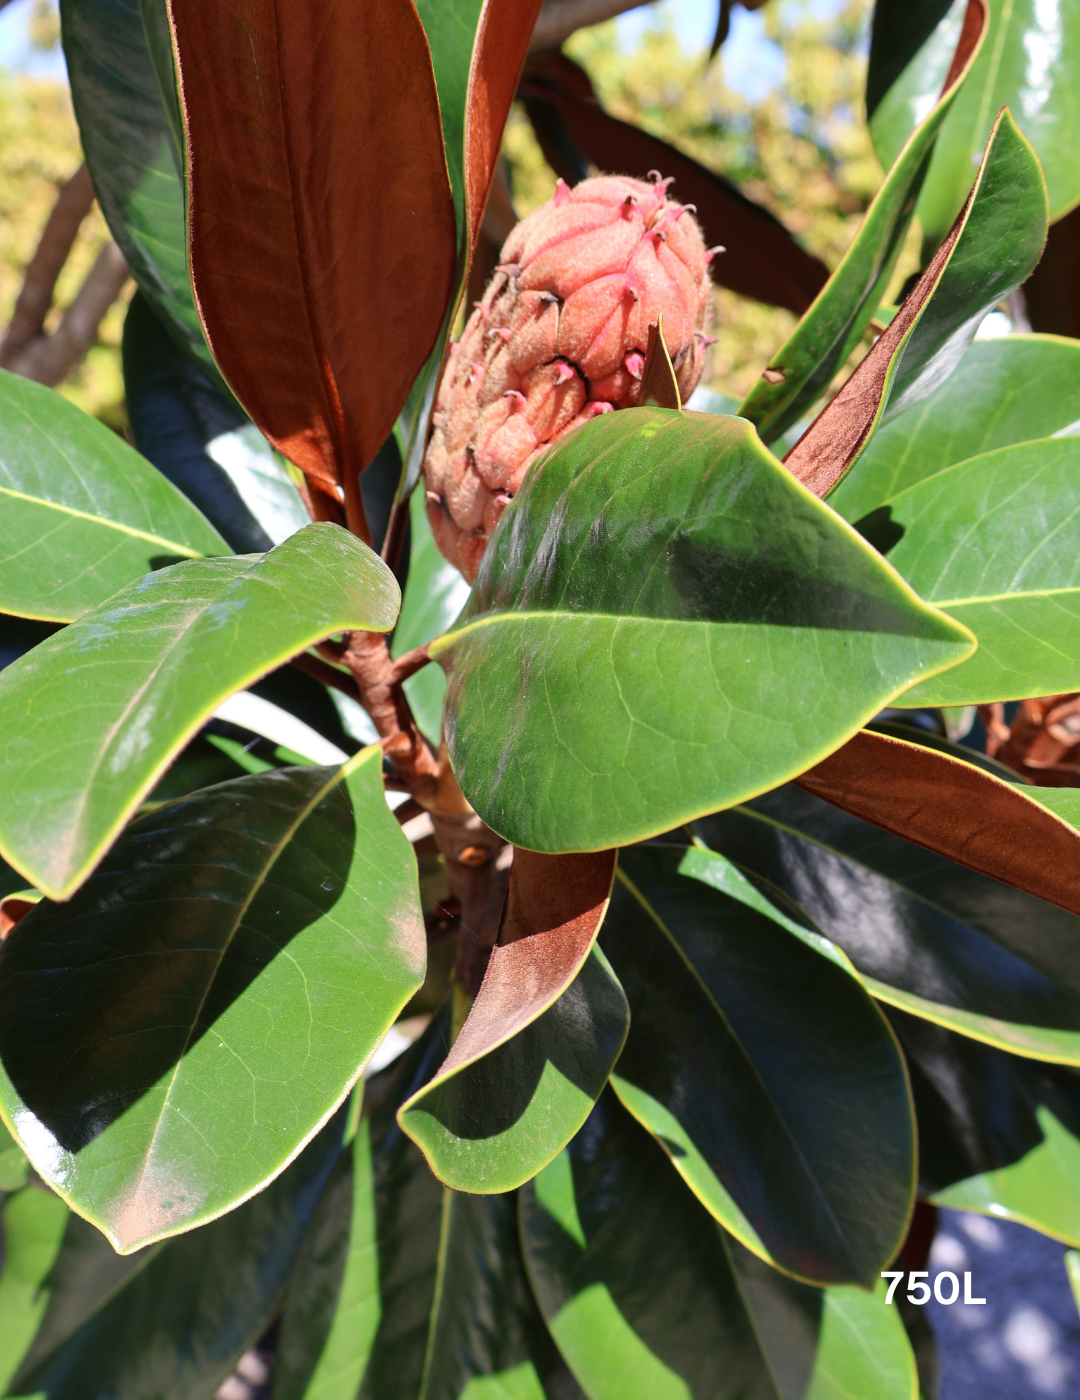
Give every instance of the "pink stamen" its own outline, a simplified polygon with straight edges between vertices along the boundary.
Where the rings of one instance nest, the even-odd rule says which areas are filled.
[[[500,327],[494,333],[507,343],[512,337],[512,331],[507,327]]]
[[[518,402],[523,406],[527,406],[527,400],[523,393],[517,390],[509,390],[504,393],[503,397],[512,399]]]
[[[570,365],[564,362],[559,362],[554,365],[554,377],[553,382],[556,386],[566,382],[575,378],[575,371]]]
[[[726,253],[726,247],[722,245],[717,245],[705,251],[704,257],[706,264],[711,262],[714,256],[720,255]]]
[[[571,192],[569,187],[561,177],[557,179],[553,200],[555,207],[559,207],[567,201],[570,197]]]
[[[582,410],[582,417],[589,418],[614,411],[614,405],[606,401],[591,401],[586,404]]]
[[[509,264],[501,264],[497,265],[495,270],[506,274],[511,277],[517,277],[520,273],[520,265],[511,263]]]
[[[625,367],[632,377],[636,379],[641,379],[645,364],[645,356],[636,350],[625,355],[623,363]]]

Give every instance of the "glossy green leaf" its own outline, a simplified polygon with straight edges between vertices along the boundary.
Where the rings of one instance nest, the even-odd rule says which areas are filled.
[[[814,404],[860,341],[884,296],[900,255],[936,137],[957,96],[977,51],[982,33],[981,23],[966,35],[958,51],[959,29],[953,38],[950,53],[961,60],[948,90],[927,105],[923,118],[902,147],[885,163],[889,171],[844,257],[784,345],[771,357],[767,371],[744,400],[738,413],[754,422],[765,441],[771,442]]]
[[[60,1246],[69,1215],[68,1209],[56,1195],[27,1185],[7,1199],[0,1208],[4,1247],[0,1283],[0,1394],[7,1394],[7,1386],[33,1341],[48,1303],[49,1293],[46,1283]]]
[[[885,1303],[885,1283],[879,1279],[872,1293],[856,1287],[845,1286],[820,1289],[797,1282],[762,1262],[733,1238],[725,1240],[740,1288],[783,1400],[899,1400],[918,1400],[919,1391],[915,1360],[898,1308]]]
[[[625,1043],[629,1020],[626,997],[606,958],[595,946],[575,979],[547,1011],[493,1051],[421,1091],[401,1110],[400,1125],[420,1146],[439,1179],[459,1190],[484,1193],[512,1191],[546,1165],[565,1145],[586,1119]]]
[[[370,1121],[364,1119],[321,1199],[302,1246],[290,1290],[275,1362],[273,1400],[355,1400],[380,1320],[377,1233],[373,1184]]]
[[[64,52],[83,149],[105,219],[143,293],[176,340],[219,385],[223,385],[202,333],[188,277],[184,192],[176,147],[148,48],[138,0],[63,0],[61,7]]]
[[[1044,1109],[1074,1137],[1080,1137],[1080,1087],[1074,1069],[1017,1057],[891,1007],[884,1008],[900,1040],[909,1069],[919,1125],[919,1194],[927,1199],[965,1180],[1015,1167],[1046,1141]]]
[[[438,94],[446,157],[458,228],[459,243],[465,236],[465,129],[468,83],[476,30],[484,0],[418,0],[417,9],[428,39]]]
[[[228,782],[160,808],[132,824],[86,887],[67,905],[41,904],[23,919],[0,949],[0,1110],[41,1175],[81,1214],[99,1226],[121,1253],[212,1220],[258,1191],[286,1167],[340,1104],[389,1026],[424,979],[425,941],[414,855],[382,797],[381,752],[375,746],[341,769],[286,769]]]
[[[318,640],[345,628],[389,629],[401,600],[394,576],[374,554],[344,530],[326,523],[310,525],[265,555],[187,562],[154,573],[125,589],[6,668],[0,678],[0,789],[12,795],[0,811],[0,853],[29,880],[52,898],[66,898],[83,882],[173,757],[224,699]]]
[[[1045,188],[1037,159],[1005,109],[995,122],[968,198],[944,241],[895,316],[850,377],[784,459],[789,470],[821,498],[831,492],[859,456],[874,430],[926,397],[957,368],[985,316],[1029,275],[1042,253],[1047,229]]]
[[[661,1150],[607,1091],[569,1147],[519,1193],[523,1250],[533,1289],[551,1333],[590,1400],[779,1400],[727,1258],[720,1229],[671,1169]]]
[[[411,536],[408,579],[404,591],[400,615],[394,632],[392,654],[396,657],[414,648],[428,643],[445,631],[462,610],[469,596],[469,585],[454,566],[444,559],[435,542],[427,517],[423,492],[417,490],[409,501]],[[446,678],[441,666],[430,664],[405,681],[404,689],[420,729],[433,744],[441,742],[443,712],[446,690]]]
[[[999,449],[948,468],[895,496],[858,524],[921,596],[971,629],[980,642],[976,654],[951,672],[915,686],[904,698],[905,705],[971,704],[1080,690],[1080,437],[1034,440]]]
[[[0,558],[0,609],[10,614],[68,623],[153,569],[186,558],[231,554],[231,548],[200,511],[148,462],[109,429],[48,388],[0,370],[0,506],[5,524]]]
[[[850,521],[860,520],[892,497],[949,466],[1002,447],[1063,432],[1080,422],[1080,342],[1048,335],[1022,335],[975,342],[951,376],[919,404],[876,431],[857,463],[829,497],[829,505]]]
[[[850,959],[872,995],[910,1013],[1019,1055],[1080,1065],[1080,921],[1074,915],[914,845],[791,786],[755,799],[751,805],[706,818],[696,828],[708,845],[788,896]]]
[[[74,1258],[76,1279],[64,1279],[65,1247],[50,1282],[55,1288],[49,1309],[60,1299],[73,1314],[84,1313],[77,1328],[44,1354],[37,1344],[15,1381],[18,1395],[46,1395],[51,1400],[87,1400],[88,1396],[108,1396],[113,1400],[145,1400],[149,1396],[180,1400],[205,1400],[232,1371],[238,1358],[261,1337],[279,1308],[307,1226],[341,1150],[343,1112],[320,1133],[285,1173],[241,1208],[195,1232],[148,1249],[119,1285],[93,1294],[85,1250]],[[42,1330],[51,1328],[47,1310]]]
[[[351,1159],[341,1166],[313,1221],[290,1292],[282,1329],[273,1400],[354,1400],[382,1400],[389,1395],[415,1400],[571,1400],[574,1390],[538,1315],[522,1268],[514,1196],[463,1196],[446,1190],[432,1177],[418,1149],[398,1128],[394,1117],[400,1104],[425,1082],[444,1053],[447,1017],[443,1014],[387,1074],[390,1083],[369,1082],[374,1108],[354,1141]]]
[[[1016,1220],[1075,1247],[1080,1247],[1080,1140],[1066,1129],[1046,1106],[1037,1109],[1038,1121],[1045,1140],[1014,1164],[960,1181],[937,1193],[933,1198],[936,1205],[978,1212],[992,1217]]]
[[[1071,4],[1042,5],[1039,0],[991,0],[989,25],[984,45],[941,131],[916,211],[929,248],[937,245],[964,200],[974,163],[1001,106],[1008,106],[1039,157],[1046,176],[1052,218],[1058,218],[1080,199],[1080,158],[1073,139],[1080,108],[1074,77],[1080,58],[1080,12]],[[940,85],[966,1],[957,1],[871,115],[870,132],[878,157],[887,165]]]
[[[642,838],[781,782],[832,750],[912,679],[954,664],[971,650],[965,631],[924,606],[859,538],[791,478],[743,420],[636,408],[598,418],[557,445],[507,508],[487,550],[470,600],[458,623],[430,648],[449,673],[447,740],[455,772],[467,797],[489,826],[517,845],[548,851],[596,850]]]
[[[15,1191],[23,1187],[26,1183],[29,1168],[27,1158],[4,1125],[0,1122],[0,1194]]]
[[[719,1222],[759,1256],[809,1282],[870,1285],[904,1239],[913,1200],[915,1164],[914,1124],[903,1061],[887,1023],[836,950],[797,925],[770,917],[769,907],[725,861],[709,852],[677,847],[655,847],[623,852],[603,943],[631,1002],[631,1031],[612,1082],[624,1104],[656,1137],[689,1187]]]

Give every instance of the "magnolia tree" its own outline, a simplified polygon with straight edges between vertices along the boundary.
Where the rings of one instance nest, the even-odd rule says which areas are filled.
[[[1080,801],[1068,766],[1021,754],[1026,775],[954,740],[977,705],[1000,743],[1006,700],[1066,739],[1080,681],[1080,344],[1045,335],[972,340],[1039,262],[1049,224],[1080,199],[1075,107],[1080,7],[877,3],[866,102],[885,182],[832,275],[727,179],[602,110],[583,71],[553,47],[529,49],[540,0],[62,1],[64,44],[83,144],[99,201],[138,284],[123,337],[127,402],[138,452],[46,388],[0,373],[0,639],[0,854],[0,1118],[5,1256],[0,1284],[0,1382],[11,1397],[207,1398],[274,1321],[274,1400],[911,1398],[934,1383],[906,1273],[925,1269],[935,1202],[1014,1218],[1080,1244]],[[710,280],[802,315],[744,402],[695,397],[709,335]],[[511,232],[498,149],[515,92],[561,179],[552,200]],[[898,306],[885,301],[916,214],[924,257]]]

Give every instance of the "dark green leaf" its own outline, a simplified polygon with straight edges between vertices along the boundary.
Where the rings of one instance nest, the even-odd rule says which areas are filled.
[[[428,643],[445,630],[459,614],[469,596],[469,586],[456,568],[445,560],[434,540],[427,518],[423,492],[417,490],[410,500],[411,539],[408,580],[404,592],[400,615],[395,629],[392,650],[394,656]],[[445,674],[440,666],[431,664],[406,680],[404,688],[421,731],[435,744],[440,743],[446,686]]]
[[[738,412],[755,423],[765,441],[771,442],[813,405],[863,336],[885,294],[901,252],[936,136],[959,92],[981,40],[984,24],[980,19],[968,33],[953,38],[953,81],[937,100],[930,103],[926,115],[905,145],[886,164],[891,167],[843,259],[785,344],[772,356],[768,369],[749,394]]]
[[[227,403],[200,367],[176,345],[140,291],[135,294],[129,306],[123,329],[123,364],[126,407],[136,447],[207,516],[237,552],[262,552],[309,523],[310,517],[287,471],[266,440],[234,404]]]
[[[508,507],[485,554],[471,598],[456,627],[431,646],[449,673],[447,740],[455,772],[469,801],[491,827],[517,845],[548,851],[594,850],[633,841],[781,782],[834,748],[912,678],[934,673],[969,654],[967,633],[924,606],[837,517],[798,486],[741,419],[634,408],[598,418],[556,446]]]
[[[586,1124],[567,1148],[520,1193],[521,1228],[526,1265],[541,1310],[564,1357],[591,1400],[685,1400],[691,1396],[719,1400],[779,1400],[727,1258],[720,1229],[675,1174],[659,1148],[608,1092],[603,1095]]]
[[[99,1294],[87,1319],[52,1352],[24,1367],[16,1382],[20,1394],[44,1394],[51,1400],[87,1400],[87,1396],[108,1396],[112,1400],[146,1400],[149,1396],[180,1400],[204,1400],[232,1370],[240,1356],[262,1335],[279,1307],[306,1228],[340,1152],[344,1113],[334,1118],[278,1180],[234,1212],[194,1232],[147,1251],[147,1262],[105,1297]]]
[[[385,631],[394,623],[400,597],[394,576],[372,552],[340,528],[325,523],[308,526],[266,555],[188,562],[154,573],[125,589],[5,669],[0,680],[0,788],[11,795],[0,811],[0,853],[31,882],[53,898],[67,898],[85,879],[172,758],[225,698],[321,638],[349,627]]]
[[[874,1400],[917,1400],[919,1389],[914,1357],[898,1307],[885,1304],[885,1284],[880,1279],[872,1294],[855,1287],[814,1288],[791,1279],[761,1261],[731,1237],[726,1242],[744,1300],[784,1400],[851,1400],[873,1396]]]
[[[273,1400],[354,1400],[359,1384],[363,1400],[450,1400],[510,1396],[524,1400],[572,1400],[573,1388],[538,1315],[522,1268],[514,1196],[464,1196],[445,1190],[431,1176],[418,1149],[397,1128],[395,1111],[428,1077],[444,1052],[447,1018],[444,1013],[389,1073],[389,1086],[371,1082],[375,1109],[355,1139],[351,1161],[341,1167],[313,1222],[290,1293],[283,1326]]]
[[[875,513],[875,528],[887,528],[896,541],[883,552],[920,595],[971,629],[980,641],[976,655],[945,675],[916,685],[904,698],[905,703],[930,706],[971,704],[1080,690],[1080,552],[1077,548],[1080,518],[1080,437],[1033,440],[993,451],[947,468],[892,498]]]
[[[710,846],[787,894],[849,958],[876,998],[962,1033],[1022,1055],[1080,1064],[1080,922],[1076,916],[914,845],[795,788],[784,788],[758,798],[751,805],[707,818],[696,827]]]
[[[426,951],[414,856],[382,795],[381,751],[375,746],[338,771],[319,768],[284,769],[219,785],[135,821],[84,889],[68,905],[40,904],[0,947],[0,1107],[40,1174],[123,1253],[213,1219],[261,1189],[288,1165],[342,1101],[385,1032],[422,981]]]
[[[0,369],[0,507],[5,525],[0,559],[0,609],[8,613],[57,622],[71,622],[153,568],[185,558],[231,554],[230,547],[195,506],[119,436],[51,390]]]
[[[459,1190],[486,1193],[512,1190],[530,1178],[563,1148],[588,1116],[624,1044],[630,1015],[622,989],[603,954],[595,947],[575,979],[547,1011],[493,1051],[429,1085],[408,1102],[401,1112],[401,1126],[420,1146],[438,1178]]]
[[[1042,253],[1047,227],[1045,184],[1036,158],[1007,111],[1001,112],[994,126],[972,189],[947,238],[871,351],[784,460],[790,471],[820,497],[832,490],[862,451],[874,430],[927,396],[952,373],[962,359],[984,317],[1029,275]]]
[[[1012,1219],[1080,1248],[1080,1139],[1066,1128],[1045,1105],[1040,1105],[1035,1112],[1045,1139],[1016,1163],[965,1179],[938,1192],[933,1198],[936,1204],[955,1209],[974,1211],[999,1219]]]
[[[1080,422],[1080,342],[1052,336],[1024,335],[974,342],[953,374],[916,408],[897,416],[874,434],[855,466],[829,497],[829,504],[848,520],[860,520],[868,532],[877,521],[865,522],[864,517],[895,495],[951,465],[1011,444],[1054,435]]]
[[[588,959],[610,900],[616,852],[551,856],[519,850],[514,855],[496,946],[491,950],[482,984],[450,1053],[432,1081],[405,1103],[398,1118],[402,1127],[420,1146],[437,1176],[453,1188],[486,1193],[511,1190],[530,1178],[561,1149],[586,1118],[625,1040],[628,1014],[624,994],[604,958]]]
[[[11,1137],[5,1125],[0,1121],[0,1194],[18,1190],[26,1184],[28,1172],[28,1161],[18,1144]]]
[[[972,165],[1001,107],[1007,105],[1038,156],[1046,175],[1051,217],[1057,219],[1080,199],[1080,158],[1073,139],[1078,113],[1075,73],[1080,59],[1080,14],[1070,5],[1044,5],[1038,0],[1009,0],[1008,5],[990,3],[990,24],[983,48],[941,131],[916,212],[931,250],[940,241],[964,199]],[[954,35],[964,12],[964,0],[958,0],[880,101],[870,120],[871,136],[880,159],[888,165],[941,81]],[[911,10],[900,0],[892,0],[893,7]]]
[[[32,1186],[24,1186],[0,1205],[0,1223],[3,1233],[3,1253],[0,1276],[0,1394],[8,1394],[8,1385],[33,1342],[49,1302],[48,1277],[58,1254],[70,1213],[58,1196]]]
[[[84,152],[104,216],[140,288],[179,344],[221,385],[220,378],[202,333],[188,278],[184,192],[178,164],[179,157],[149,53],[138,0],[63,0],[61,6],[64,52]]]
[[[630,1000],[632,1030],[612,1081],[625,1106],[656,1136],[691,1189],[720,1222],[757,1254],[806,1281],[870,1286],[903,1241],[913,1200],[915,1164],[914,1123],[902,1058],[886,1022],[843,959],[825,940],[780,917],[726,861],[706,851],[674,846],[623,851],[603,942]]]

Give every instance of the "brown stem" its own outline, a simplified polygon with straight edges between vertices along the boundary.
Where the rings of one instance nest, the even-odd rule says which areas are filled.
[[[393,679],[395,683],[401,683],[419,671],[430,662],[428,646],[424,645],[410,651],[393,661]]]
[[[381,739],[383,749],[414,798],[425,806],[431,806],[437,797],[439,770],[438,760],[418,729],[402,687],[403,676],[399,678],[384,634],[357,631],[350,634],[344,658],[356,681],[362,704],[370,716]]]
[[[361,700],[359,689],[353,679],[328,663],[313,656],[308,652],[303,652],[291,659],[291,665],[308,674],[325,685],[335,688],[357,702]]]

